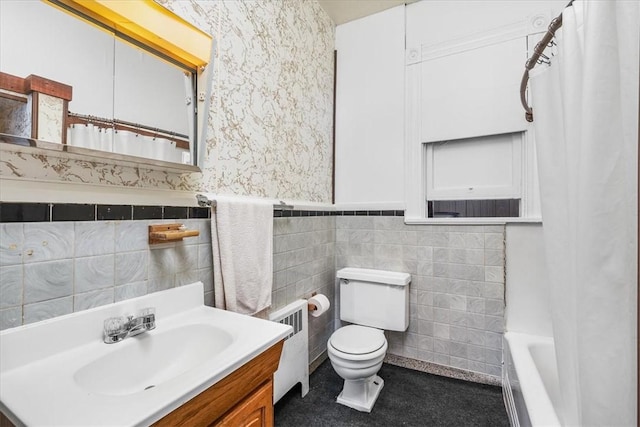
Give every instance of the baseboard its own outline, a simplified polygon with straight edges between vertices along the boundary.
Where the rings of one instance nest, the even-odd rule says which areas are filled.
[[[496,378],[492,376],[476,372],[468,371],[436,364],[435,363],[418,360],[391,354],[387,354],[383,362],[393,365],[441,376],[472,382],[497,386],[501,386],[502,382],[500,378]]]

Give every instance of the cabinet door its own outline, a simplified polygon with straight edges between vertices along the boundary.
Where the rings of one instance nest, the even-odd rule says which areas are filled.
[[[272,427],[274,424],[273,401],[273,388],[272,381],[269,381],[255,391],[219,420],[215,425],[221,427]]]

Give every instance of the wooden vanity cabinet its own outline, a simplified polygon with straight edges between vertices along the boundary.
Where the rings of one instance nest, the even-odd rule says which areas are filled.
[[[248,427],[262,427],[273,426],[274,413],[273,412],[273,385],[271,381],[266,383],[253,393],[246,398],[239,404],[220,419],[214,423],[215,426],[224,427],[235,427],[239,426]]]
[[[284,341],[280,341],[223,379],[184,404],[155,423],[154,426],[161,427],[186,426],[261,427],[272,427],[274,423],[273,398],[273,374],[277,370]]]

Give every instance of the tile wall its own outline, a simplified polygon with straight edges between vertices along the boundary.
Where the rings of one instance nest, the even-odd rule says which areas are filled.
[[[309,361],[313,361],[325,351],[328,338],[340,324],[335,271],[347,266],[410,272],[412,276],[410,295],[410,326],[407,332],[387,332],[390,354],[500,378],[504,304],[504,226],[405,225],[401,211],[360,211],[356,212],[276,211],[274,221],[274,278],[272,296],[272,311],[301,298],[307,298],[314,292],[322,293],[335,302],[330,312],[317,318],[310,316]],[[210,219],[198,208],[29,204],[29,210],[14,212],[11,204],[0,204],[0,328],[5,329],[201,280],[205,285],[205,302],[213,305],[210,229]],[[173,222],[180,216],[187,216],[177,221],[200,231],[201,236],[150,248],[147,242],[147,227],[150,223]],[[86,219],[71,221],[69,215]],[[133,219],[147,216],[160,219]]]
[[[403,271],[412,274],[410,294],[410,325],[407,332],[387,332],[390,354],[480,373],[498,379],[501,374],[501,358],[504,304],[504,225],[488,226],[405,225],[402,217],[340,216],[336,218],[336,269],[348,266]]]
[[[209,218],[185,218],[190,214],[186,208],[152,207],[151,217],[159,210],[160,219],[132,220],[132,206],[24,204],[26,210],[15,209],[20,204],[2,204],[0,231],[0,330],[135,297],[200,280],[205,284],[205,302],[213,304],[213,290],[210,222]],[[178,221],[201,232],[199,236],[178,242],[148,246],[148,224]],[[84,217],[91,206],[96,213],[103,212],[102,217],[128,209],[129,220],[116,219],[73,221],[67,218]],[[52,216],[68,220],[49,221]]]
[[[274,219],[274,280],[272,298],[272,310],[277,310],[298,299],[310,297],[313,292],[325,294],[332,302],[334,298],[335,266],[335,216],[313,216],[311,217],[280,217]],[[330,311],[318,317],[309,316],[309,362],[313,361],[325,351],[327,341],[334,329],[334,311],[333,306]],[[291,210],[283,214],[294,214]],[[298,215],[301,211],[294,211]]]
[[[210,221],[207,209],[156,206],[23,204],[1,203],[0,211],[0,330],[143,295],[200,280],[205,284],[205,303],[213,306],[213,286]],[[314,292],[323,293],[333,300],[335,269],[335,217],[326,212],[306,211],[274,211],[274,281],[272,297],[272,310],[276,310],[300,298],[307,298]],[[148,246],[148,224],[163,222],[181,222],[191,229],[199,229],[200,236],[175,243]],[[310,363],[326,350],[326,343],[334,325],[334,316],[332,311],[318,318],[310,317]],[[132,219],[153,217],[158,219]]]

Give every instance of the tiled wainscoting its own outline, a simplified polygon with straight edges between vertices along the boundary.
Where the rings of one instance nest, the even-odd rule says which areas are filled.
[[[309,298],[313,292],[325,294],[332,302],[334,298],[335,266],[335,216],[304,216],[302,217],[279,217],[274,219],[274,280],[272,298],[272,306],[275,311],[300,298]],[[329,312],[317,317],[309,316],[309,362],[313,361],[325,351],[327,341],[334,329],[333,306]]]
[[[39,204],[1,203],[0,211],[0,330],[135,297],[200,280],[205,284],[205,303],[213,306],[213,283],[209,208],[164,207],[160,206]],[[335,213],[311,211],[274,211],[274,283],[272,297],[272,310],[276,310],[299,298],[308,298],[312,292],[324,293],[333,300],[335,269]],[[148,246],[148,225],[163,222],[179,222],[200,231],[200,236],[178,242]],[[310,317],[310,362],[325,351],[327,339],[333,330],[334,314],[328,313],[318,318]]]
[[[4,329],[131,298],[201,280],[205,286],[205,302],[213,304],[213,289],[210,222],[204,210],[166,207],[146,207],[147,215],[158,219],[132,220],[134,211],[144,211],[131,206],[61,205],[25,204],[21,206],[2,204],[0,231],[0,328]],[[178,242],[148,246],[148,225],[163,222],[179,222],[199,231],[201,235]],[[117,215],[118,219],[100,220],[100,215],[90,216],[90,212],[98,213],[102,211],[106,213],[102,218]],[[36,222],[15,222],[23,220]]]
[[[504,303],[504,225],[488,226],[405,225],[402,217],[338,216],[336,220],[336,268],[353,267],[384,269],[407,272],[412,275],[410,294],[410,325],[407,332],[387,332],[390,354],[484,374],[498,380],[501,374],[501,357]]]
[[[410,326],[408,332],[388,332],[389,354],[477,373],[500,380],[504,301],[504,226],[405,225],[401,211],[274,211],[274,278],[272,294],[272,311],[301,298],[307,298],[314,292],[322,293],[335,303],[328,314],[309,318],[309,362],[325,352],[328,338],[340,322],[335,273],[337,269],[348,266],[403,271],[411,274]],[[213,295],[210,222],[208,208],[26,204],[22,207],[1,203],[0,211],[0,328],[4,329],[201,280],[205,285],[205,302],[213,305]],[[148,224],[178,221],[200,232],[200,236],[180,242],[148,246]]]

